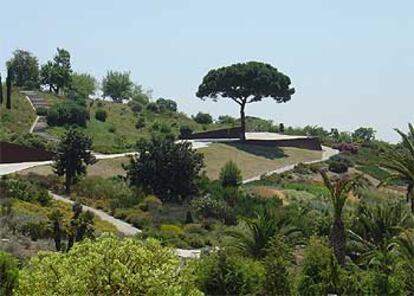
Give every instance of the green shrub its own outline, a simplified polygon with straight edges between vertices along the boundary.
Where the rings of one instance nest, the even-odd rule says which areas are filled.
[[[135,125],[136,129],[140,129],[145,127],[146,126],[146,122],[144,117],[140,116],[140,118],[139,116]]]
[[[128,104],[131,108],[132,111],[136,113],[140,113],[142,111],[143,107],[143,105],[139,102],[135,100],[131,100]]]
[[[191,205],[195,212],[199,215],[204,218],[213,218],[222,219],[224,218],[226,214],[227,206],[225,202],[221,200],[217,200],[212,198],[208,196],[204,197],[203,197],[192,200]]]
[[[146,109],[152,112],[156,113],[160,112],[160,108],[159,105],[153,102],[151,102],[147,104]]]
[[[107,118],[107,112],[103,109],[99,109],[97,110],[96,111],[95,116],[96,120],[103,122],[105,122]]]
[[[47,121],[48,125],[53,126],[76,125],[83,127],[86,127],[89,117],[89,113],[86,108],[75,103],[70,101],[64,101],[66,102],[59,103],[54,105],[49,109],[47,117]]]
[[[18,283],[18,276],[19,272],[18,268],[17,261],[13,256],[7,253],[0,251],[0,295],[9,296],[13,296],[13,289],[17,287]]]
[[[328,169],[332,172],[340,174],[345,173],[348,171],[348,168],[353,166],[353,162],[347,157],[342,155],[335,155],[328,161],[329,165]]]
[[[220,173],[219,179],[223,187],[235,187],[240,186],[242,182],[242,178],[241,171],[236,164],[232,161],[228,161],[221,170]]]
[[[195,263],[196,283],[200,290],[201,290],[208,295],[257,295],[262,289],[264,277],[264,271],[263,267],[259,262],[251,260],[247,258],[236,256],[224,251],[218,251],[220,252],[207,255],[203,257]]]
[[[210,124],[214,121],[213,120],[212,116],[208,113],[199,112],[194,116],[192,117],[194,121],[195,121],[200,124]]]
[[[137,209],[133,211],[133,212],[126,216],[125,220],[133,225],[138,228],[142,229],[147,227],[152,224],[152,218],[150,214],[146,212],[144,212],[138,209]]]
[[[160,226],[160,231],[166,234],[169,234],[178,236],[183,234],[184,232],[182,228],[180,226],[172,224],[163,224],[161,225]]]
[[[112,126],[109,126],[108,131],[111,133],[115,133],[116,131],[116,127],[114,125],[110,125]]]
[[[183,126],[181,127],[180,128],[180,138],[182,139],[186,139],[192,135],[193,131],[193,129],[188,126]]]
[[[162,202],[159,198],[154,195],[149,195],[145,197],[143,201],[147,206],[149,211],[155,211],[160,210],[162,206]]]

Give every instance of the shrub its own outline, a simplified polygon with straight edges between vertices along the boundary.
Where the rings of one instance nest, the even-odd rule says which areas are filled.
[[[226,215],[227,206],[225,202],[221,200],[217,200],[210,197],[211,196],[205,196],[207,197],[203,197],[192,200],[191,205],[195,212],[199,215],[204,218],[212,218],[223,219]]]
[[[155,113],[159,113],[160,112],[160,108],[158,104],[153,102],[151,102],[147,104],[146,108],[147,110]]]
[[[143,117],[138,117],[137,121],[135,125],[136,129],[140,129],[145,127],[146,125],[145,118]]]
[[[168,99],[160,98],[158,99],[157,99],[156,103],[159,107],[160,111],[165,111],[176,112],[177,110],[177,104],[175,101]]]
[[[210,124],[214,121],[213,120],[212,116],[208,113],[198,112],[194,117],[193,115],[193,120],[200,124]]]
[[[329,165],[328,169],[332,172],[340,174],[345,173],[348,171],[348,168],[353,166],[353,165],[352,161],[348,158],[344,156],[340,155],[336,155],[331,158],[328,163],[329,163]]]
[[[13,296],[13,289],[17,287],[18,281],[18,273],[19,273],[17,264],[17,260],[11,255],[7,253],[0,251],[0,295],[9,296]]]
[[[47,116],[48,112],[48,109],[43,107],[38,108],[36,110],[36,114],[39,116]]]
[[[228,187],[233,186],[231,187],[236,187],[240,186],[242,182],[242,178],[241,171],[233,161],[228,161],[221,170],[220,173],[219,179],[223,187]]]
[[[150,214],[146,212],[137,209],[132,212],[126,216],[125,220],[133,225],[138,228],[142,229],[147,227],[152,224],[152,218]]]
[[[261,291],[264,277],[264,270],[262,265],[258,262],[245,258],[229,254],[224,251],[217,252],[203,257],[197,262],[195,263],[196,283],[200,290],[201,290],[208,295],[256,295]]]
[[[73,125],[77,125],[82,127],[86,127],[89,117],[89,113],[86,108],[72,102],[68,101],[67,102],[59,103],[52,106],[49,110],[47,116],[47,121],[48,125],[53,126]]]
[[[332,146],[332,148],[336,149],[342,152],[349,152],[353,154],[357,154],[359,150],[359,146],[351,143],[337,143]]]
[[[193,129],[188,126],[184,126],[180,127],[180,137],[181,139],[185,139],[189,138],[192,134],[193,133]]]
[[[163,247],[157,242],[151,239],[144,241],[131,238],[120,239],[113,236],[104,235],[93,241],[87,240],[83,243],[77,244],[67,253],[45,253],[34,256],[26,267],[21,271],[17,295],[102,295],[200,295],[199,291],[194,287],[193,279],[187,271],[186,266],[177,256],[175,250]]]
[[[149,211],[155,211],[159,210],[162,206],[162,202],[160,199],[153,195],[149,195],[144,198],[143,202],[146,204]]]
[[[103,109],[97,109],[95,115],[96,120],[103,122],[105,122],[107,117],[107,112]]]
[[[162,224],[160,227],[160,231],[164,233],[178,236],[183,234],[184,233],[183,229],[178,226],[179,225],[167,224]]]
[[[143,105],[137,101],[135,100],[131,100],[128,104],[131,108],[132,111],[136,113],[140,113],[142,111],[143,107]]]
[[[115,133],[116,131],[116,126],[112,125],[110,127],[109,125],[108,131],[111,133]]]

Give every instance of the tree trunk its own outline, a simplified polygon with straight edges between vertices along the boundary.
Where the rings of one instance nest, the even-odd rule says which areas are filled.
[[[66,172],[65,177],[65,191],[66,195],[70,195],[71,191],[72,179],[72,177],[70,173]]]
[[[329,237],[330,243],[334,250],[335,255],[339,264],[343,266],[345,262],[346,249],[346,242],[345,229],[344,224],[341,217],[335,217],[333,221],[333,225],[332,225]]]
[[[56,250],[59,251],[61,250],[61,234],[60,225],[58,221],[54,222],[54,238]]]
[[[7,109],[11,109],[11,97],[12,87],[11,78],[9,77],[7,77],[6,82],[6,107]]]
[[[246,140],[245,131],[246,133],[245,118],[245,104],[243,104],[242,106],[241,104],[240,113],[241,128],[240,133],[240,139],[241,141],[245,141]]]

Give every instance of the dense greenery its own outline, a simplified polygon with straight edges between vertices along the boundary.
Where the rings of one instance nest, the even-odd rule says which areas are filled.
[[[48,111],[47,114],[47,122],[49,126],[65,126],[65,125],[69,126],[76,125],[82,127],[87,127],[87,121],[89,118],[89,113],[86,108],[74,102],[68,101],[67,101],[53,105]]]
[[[0,251],[0,295],[9,296],[13,296],[13,288],[17,287],[18,281],[18,273],[17,260],[7,253]]]
[[[194,195],[197,191],[195,182],[203,165],[202,155],[193,150],[190,143],[186,142],[180,143],[174,143],[174,138],[170,136],[158,136],[154,135],[149,141],[143,139],[137,143],[137,149],[138,155],[130,160],[130,164],[126,166],[127,176],[131,185],[142,187],[146,192],[155,194],[160,197],[162,201],[172,201],[183,200]]]
[[[71,59],[70,53],[66,50],[61,48],[57,48],[57,52],[52,61],[48,61],[46,64],[42,65],[40,72],[41,80],[41,84],[48,86],[50,91],[53,91],[58,94],[62,92],[71,85],[72,79],[72,71],[70,57]]]
[[[39,87],[39,66],[37,58],[31,53],[27,51],[18,49],[13,52],[13,56],[6,64],[9,71],[11,77],[14,83],[17,87],[21,87],[27,89],[35,89]]]

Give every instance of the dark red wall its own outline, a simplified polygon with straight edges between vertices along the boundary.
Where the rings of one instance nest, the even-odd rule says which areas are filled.
[[[11,163],[24,162],[43,161],[47,161],[52,159],[55,153],[45,150],[36,148],[28,147],[16,144],[5,142],[0,142],[0,163]]]
[[[273,140],[247,140],[248,143],[255,145],[273,146],[284,147],[293,147],[305,149],[321,151],[322,149],[319,139],[320,138],[313,137],[315,138],[299,138],[295,139]]]
[[[202,132],[198,132],[193,134],[186,138],[187,139],[207,139],[228,138],[240,138],[241,127],[235,127],[233,128],[229,128],[213,130]]]

